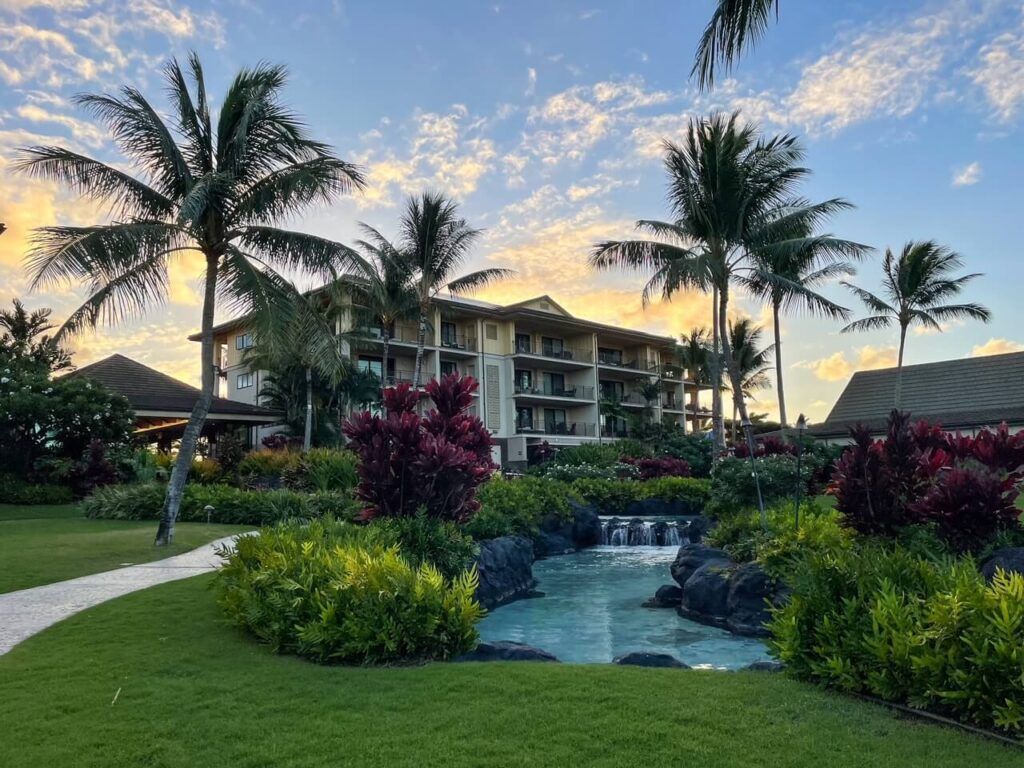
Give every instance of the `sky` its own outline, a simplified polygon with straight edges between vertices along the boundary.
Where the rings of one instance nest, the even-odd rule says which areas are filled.
[[[630,236],[636,219],[669,219],[660,142],[680,138],[690,117],[735,110],[769,134],[792,133],[802,141],[812,175],[800,192],[812,200],[842,196],[857,206],[830,222],[829,232],[878,248],[858,268],[855,284],[879,290],[881,252],[910,240],[933,239],[963,254],[967,271],[983,273],[964,295],[992,309],[992,323],[954,323],[940,332],[910,334],[908,364],[1024,349],[1020,307],[1024,94],[1024,2],[1012,0],[782,0],[780,19],[761,44],[709,93],[699,93],[688,77],[695,45],[713,7],[711,0],[624,2],[421,2],[220,0],[210,3],[154,0],[0,0],[0,219],[9,229],[0,239],[0,304],[20,296],[29,307],[51,307],[60,321],[84,298],[82,285],[46,286],[31,292],[23,261],[33,226],[104,221],[105,211],[46,182],[12,177],[8,168],[19,146],[57,143],[111,162],[124,163],[102,128],[70,100],[77,93],[111,92],[128,83],[165,105],[160,67],[170,57],[199,52],[214,101],[238,69],[264,61],[286,64],[290,71],[285,100],[341,157],[364,166],[368,189],[289,222],[289,226],[347,242],[363,221],[393,235],[405,198],[429,188],[457,197],[470,224],[486,230],[466,269],[499,266],[516,269],[516,277],[476,296],[503,303],[546,293],[583,318],[673,335],[710,323],[710,299],[690,292],[642,309],[640,275],[592,272],[586,260],[593,243]],[[789,413],[822,419],[854,370],[894,365],[896,333],[839,334],[843,323],[793,315],[784,317],[782,350]],[[185,339],[199,324],[198,260],[183,257],[172,269],[167,301],[139,319],[74,339],[78,366],[119,351],[188,381],[198,380],[198,346]],[[751,297],[737,296],[733,313],[770,326],[770,314]],[[830,284],[823,292],[858,314],[864,310],[843,287]],[[771,391],[752,404],[754,412],[778,413]]]

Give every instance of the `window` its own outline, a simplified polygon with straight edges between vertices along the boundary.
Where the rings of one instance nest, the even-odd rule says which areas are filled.
[[[244,350],[252,347],[253,343],[252,334],[246,333],[236,336],[235,341],[236,350]]]
[[[252,373],[239,373],[236,378],[236,389],[243,389],[252,387],[254,382],[254,377]]]
[[[533,409],[528,407],[521,407],[516,409],[516,427],[518,431],[532,431],[533,427]]]
[[[441,324],[441,342],[442,346],[451,347],[457,346],[458,342],[457,327],[455,323],[442,321]]]
[[[563,409],[544,409],[545,431],[550,434],[563,434],[567,432],[566,411]]]
[[[609,365],[621,365],[623,360],[623,352],[620,350],[599,347],[598,352],[599,363]]]
[[[544,394],[549,395],[562,395],[565,391],[565,379],[563,374],[557,373],[544,373]]]
[[[443,377],[454,373],[458,373],[456,361],[440,361],[440,372]]]
[[[531,338],[529,334],[521,333],[516,333],[515,338],[515,351],[519,353],[531,354],[532,350]]]
[[[362,372],[369,372],[376,376],[378,379],[382,379],[382,358],[366,357],[360,357],[357,362],[357,368]]]
[[[602,399],[620,401],[624,395],[624,382],[602,380],[600,383],[601,395]]]
[[[491,340],[498,340],[498,328],[496,324],[492,323],[485,323],[485,335],[486,339]]]
[[[564,340],[560,338],[548,337],[542,337],[542,348],[544,356],[558,357],[562,357],[565,351]]]
[[[515,379],[515,388],[517,392],[524,393],[531,391],[533,385],[532,372],[528,370],[516,370],[514,375]]]

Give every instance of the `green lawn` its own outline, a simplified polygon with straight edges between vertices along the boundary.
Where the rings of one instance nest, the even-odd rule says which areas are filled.
[[[0,505],[0,593],[7,592],[108,570],[126,564],[152,561],[190,550],[215,539],[245,530],[246,526],[192,523],[177,524],[174,546],[159,549],[152,545],[156,530],[156,522],[93,520],[84,518],[76,505],[48,506],[22,506]]]
[[[101,605],[54,627],[0,657],[0,766],[180,766],[184,767],[357,766],[610,766],[733,768],[961,768],[968,765],[1006,767],[1024,764],[1024,754],[956,731],[894,717],[888,711],[766,673],[733,673],[543,664],[438,664],[417,668],[324,668],[290,657],[275,657],[224,623],[210,591],[211,575],[157,587]]]

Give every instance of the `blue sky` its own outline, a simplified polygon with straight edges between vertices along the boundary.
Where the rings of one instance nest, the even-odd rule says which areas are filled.
[[[858,207],[833,221],[833,232],[881,248],[930,237],[963,253],[969,270],[985,272],[968,293],[994,310],[991,325],[954,325],[941,334],[911,335],[909,363],[1022,348],[1019,318],[1021,189],[1024,172],[1020,125],[1024,112],[1024,7],[1019,0],[782,1],[781,18],[761,46],[710,94],[698,94],[687,78],[696,41],[713,5],[709,0],[634,3],[306,2],[135,0],[0,0],[0,218],[11,230],[0,239],[0,301],[27,294],[21,260],[32,225],[96,222],[104,213],[46,184],[11,179],[4,170],[15,147],[29,143],[63,143],[117,161],[101,130],[67,100],[75,93],[135,84],[159,101],[161,61],[192,49],[201,53],[215,95],[238,68],[262,60],[288,64],[292,75],[286,98],[319,136],[368,170],[368,192],[312,213],[293,225],[343,240],[353,237],[357,220],[392,232],[405,195],[438,187],[460,198],[470,222],[487,230],[472,266],[509,266],[518,277],[481,295],[501,302],[548,292],[579,316],[675,334],[709,322],[707,299],[692,294],[642,312],[636,276],[592,274],[585,265],[588,248],[598,240],[627,236],[635,219],[666,217],[658,142],[680,136],[690,116],[737,108],[768,132],[793,132],[804,141],[813,175],[803,192],[812,199],[843,195]],[[790,316],[784,321],[784,357],[791,410],[821,419],[854,369],[891,364],[896,334],[839,335],[837,323]],[[198,322],[195,263],[184,262],[172,274],[170,301],[141,320],[79,339],[79,364],[118,350],[187,379],[196,379],[197,350],[183,338]],[[28,302],[66,314],[81,295],[77,286],[38,291]],[[862,264],[856,283],[877,288],[879,254]],[[735,311],[765,320],[763,307],[741,298]],[[859,311],[851,297],[835,285],[827,293]],[[771,393],[754,410],[775,412]]]

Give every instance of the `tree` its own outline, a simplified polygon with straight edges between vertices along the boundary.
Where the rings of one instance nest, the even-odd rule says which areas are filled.
[[[863,331],[888,328],[895,324],[899,327],[899,341],[894,406],[898,410],[901,404],[902,372],[907,331],[913,325],[917,324],[936,331],[942,332],[942,321],[972,319],[987,322],[992,318],[990,311],[978,303],[950,304],[942,303],[960,294],[965,284],[982,275],[975,273],[954,277],[950,274],[963,266],[962,257],[953,251],[932,241],[909,241],[903,248],[898,257],[888,248],[883,259],[883,286],[885,299],[845,281],[841,283],[851,290],[865,305],[871,314],[844,327],[843,332]]]
[[[659,240],[606,241],[595,246],[590,263],[597,268],[625,267],[654,273],[642,293],[645,304],[656,291],[668,300],[682,287],[716,291],[715,318],[718,329],[727,329],[729,295],[733,285],[764,271],[752,257],[752,253],[787,253],[829,239],[824,236],[800,237],[793,233],[814,230],[817,222],[850,205],[838,198],[811,205],[793,195],[794,188],[810,171],[798,165],[804,153],[796,138],[788,135],[769,138],[759,137],[756,125],[740,122],[736,113],[692,120],[682,145],[665,142],[666,166],[669,176],[669,199],[675,218],[673,222],[639,221],[636,226]],[[713,325],[713,339],[720,334],[722,353],[742,420],[749,421],[742,392],[741,377],[730,349],[728,333],[715,334]],[[715,444],[721,449],[725,442],[721,413],[715,415]],[[713,387],[718,389],[721,379],[716,354],[711,354]]]
[[[443,290],[456,294],[467,293],[513,274],[511,270],[495,268],[476,271],[455,279],[453,274],[460,268],[482,231],[472,228],[459,214],[457,203],[436,192],[426,192],[418,198],[413,197],[408,200],[401,222],[401,251],[413,275],[419,313],[419,322],[414,380],[414,387],[418,388],[422,382],[422,363],[429,321],[429,313],[435,298]]]
[[[716,75],[716,67],[724,67],[728,72],[744,51],[750,48],[766,32],[773,15],[778,16],[778,0],[718,0],[718,5],[701,37],[691,75],[697,77],[699,89],[704,90],[713,86]]]
[[[772,346],[761,348],[763,329],[759,326],[755,326],[749,318],[740,318],[729,324],[729,343],[734,365],[740,375],[740,393],[743,397],[753,399],[755,391],[770,388],[769,372],[771,368]],[[732,442],[736,444],[737,434],[737,420],[738,400],[737,393],[733,390]]]
[[[12,310],[0,310],[0,356],[38,366],[47,373],[56,372],[73,368],[70,354],[53,338],[45,334],[55,327],[50,321],[52,309],[44,308],[28,312],[20,300],[15,297]]]
[[[357,274],[358,280],[353,286],[354,308],[358,317],[365,322],[379,326],[382,336],[382,352],[381,387],[386,389],[388,381],[389,347],[396,323],[416,317],[419,306],[419,299],[414,282],[415,276],[409,260],[405,259],[400,250],[373,228],[362,223],[365,238],[356,242],[362,257]]]
[[[62,183],[85,197],[108,204],[114,221],[88,227],[56,226],[39,229],[27,262],[33,287],[59,282],[87,282],[90,295],[57,332],[59,338],[87,327],[140,315],[167,296],[169,263],[187,252],[199,252],[204,260],[200,363],[201,392],[185,429],[170,480],[155,544],[170,544],[196,444],[212,400],[216,375],[212,327],[218,296],[229,309],[266,313],[286,321],[293,290],[277,270],[288,269],[331,279],[347,257],[347,249],[332,241],[275,227],[275,223],[296,214],[312,203],[324,203],[363,185],[359,168],[334,156],[326,145],[311,138],[302,124],[280,101],[287,76],[284,67],[267,65],[242,70],[230,84],[214,125],[199,57],[191,54],[185,72],[174,59],[164,68],[173,120],[167,123],[138,89],[125,85],[118,95],[83,95],[76,101],[106,124],[120,150],[142,173],[138,176],[55,145],[24,148],[15,166],[22,173]]]
[[[769,250],[753,253],[758,268],[751,273],[747,283],[748,290],[764,299],[772,309],[776,382],[781,427],[784,431],[788,426],[784,389],[780,314],[784,311],[804,311],[810,314],[833,319],[848,319],[850,311],[817,292],[817,288],[836,278],[853,274],[854,269],[848,258],[860,259],[869,249],[865,246],[826,235],[822,238],[809,238],[803,248]],[[807,238],[812,232],[795,233]]]

